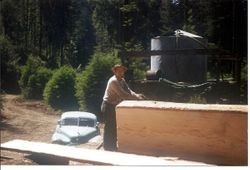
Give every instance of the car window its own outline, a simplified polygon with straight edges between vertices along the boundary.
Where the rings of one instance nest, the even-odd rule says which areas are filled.
[[[83,126],[94,127],[94,120],[85,118],[80,118],[79,125],[79,126]]]
[[[68,125],[69,126],[73,125],[77,126],[78,124],[78,119],[76,118],[67,118],[62,120],[62,125],[67,126]]]

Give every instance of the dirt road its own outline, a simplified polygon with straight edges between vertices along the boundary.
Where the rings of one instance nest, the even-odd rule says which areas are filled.
[[[22,99],[20,95],[4,95],[4,99],[3,103],[4,109],[1,114],[1,122],[0,126],[1,134],[1,143],[3,143],[15,139],[20,139],[33,141],[37,141],[49,143],[52,135],[55,129],[56,123],[60,116],[60,112],[55,111],[47,106],[47,105],[40,101],[32,100],[26,100]],[[17,165],[30,164],[34,165],[35,163],[25,158],[25,154],[18,153],[1,150],[1,164],[4,165],[13,165],[13,164]]]
[[[45,142],[49,142],[52,134],[55,128],[56,123],[60,116],[60,112],[56,112],[52,109],[48,108],[45,104],[40,101],[28,100],[23,100],[20,96],[12,95],[5,95],[3,105],[4,105],[4,109],[2,114],[3,118],[1,121],[1,143],[6,142],[13,139],[21,139],[37,141]]]
[[[53,110],[53,109],[47,106],[44,102],[35,100],[24,100],[21,96],[17,95],[4,95],[4,99],[3,104],[4,109],[0,115],[1,121],[0,125],[1,137],[1,143],[16,139],[49,143],[51,142],[51,137],[56,127],[57,121],[60,117],[61,112]],[[37,163],[27,158],[28,154],[7,151],[5,150],[1,150],[1,165],[37,165]],[[75,147],[95,148],[100,144],[100,140],[96,143],[92,143],[82,144]],[[103,132],[103,128],[101,128],[101,135]]]
[[[1,120],[0,118],[1,143],[7,142],[11,140],[18,139],[27,140],[29,141],[50,143],[52,135],[54,132],[58,119],[60,118],[61,112],[54,110],[44,103],[45,102],[34,100],[26,100],[22,99],[20,95],[5,95],[3,105],[4,109],[0,115]],[[12,152],[4,150],[1,150],[1,165],[37,165],[37,163],[29,159],[27,154],[20,153],[16,152]],[[98,141],[90,142],[83,144],[75,146],[80,147],[86,148],[95,149],[102,143],[102,138]],[[101,124],[100,127],[101,134],[103,135],[103,124]],[[78,165],[79,163],[71,161],[70,164],[73,165]]]

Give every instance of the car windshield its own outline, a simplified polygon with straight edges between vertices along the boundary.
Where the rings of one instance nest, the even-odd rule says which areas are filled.
[[[73,125],[77,126],[78,124],[78,119],[76,118],[65,118],[67,119],[63,119],[61,124],[65,126],[69,126]]]
[[[80,118],[79,125],[79,126],[83,126],[94,127],[94,120],[85,118]]]
[[[94,121],[93,119],[83,118],[66,118],[62,120],[61,125],[66,126],[82,126],[94,127]],[[78,119],[79,121],[79,125],[78,124]]]

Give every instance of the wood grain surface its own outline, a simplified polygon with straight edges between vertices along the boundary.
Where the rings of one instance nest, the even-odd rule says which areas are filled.
[[[1,144],[1,149],[11,150],[12,151],[30,153],[34,153],[39,156],[39,154],[45,158],[53,159],[58,162],[54,163],[63,163],[62,161],[66,162],[66,163],[70,160],[87,163],[94,165],[108,165],[131,166],[156,166],[177,165],[208,165],[204,163],[181,160],[171,158],[173,159],[167,158],[169,159],[164,160],[164,158],[160,158],[149,156],[140,155],[123,153],[98,150],[81,148],[77,148],[73,146],[65,146],[61,145],[36,142],[21,140],[13,140],[8,142]]]
[[[132,153],[163,157],[168,156],[176,157],[187,160],[196,161],[220,165],[247,165],[247,106],[241,105],[214,105],[174,103],[153,101],[124,101],[117,106],[116,110],[117,114],[118,142],[119,151],[122,152]]]

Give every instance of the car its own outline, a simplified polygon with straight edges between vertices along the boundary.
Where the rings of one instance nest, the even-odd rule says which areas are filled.
[[[57,123],[56,129],[52,137],[52,143],[58,144],[69,145],[75,145],[85,143],[92,139],[93,138],[99,135],[100,137],[100,129],[98,125],[97,118],[93,113],[77,111],[67,111],[69,112],[64,112],[61,116],[60,120],[58,120],[58,125]]]

